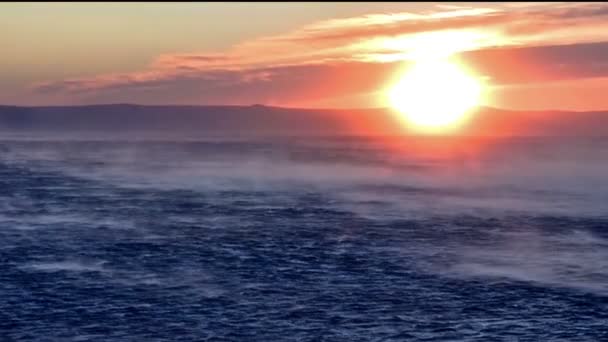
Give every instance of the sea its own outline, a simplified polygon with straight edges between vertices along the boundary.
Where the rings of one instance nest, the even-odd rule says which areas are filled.
[[[107,135],[4,134],[0,136],[0,341],[532,341],[608,341],[608,139],[588,137],[388,137],[334,136],[226,137]]]

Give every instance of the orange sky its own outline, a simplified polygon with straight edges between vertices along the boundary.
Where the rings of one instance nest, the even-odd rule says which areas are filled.
[[[175,104],[262,104],[305,107],[367,107],[384,106],[382,91],[398,71],[411,62],[420,51],[455,54],[490,85],[484,105],[518,109],[557,109],[590,110],[608,108],[608,98],[604,94],[608,81],[608,5],[601,3],[456,3],[364,4],[310,3],[206,4],[202,3],[126,4],[33,4],[0,4],[0,38],[8,48],[0,60],[4,80],[0,81],[0,103],[27,105],[108,103]]]

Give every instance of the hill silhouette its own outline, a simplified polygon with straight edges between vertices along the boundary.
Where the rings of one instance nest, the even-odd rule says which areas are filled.
[[[272,107],[258,104],[250,106],[210,106],[111,104],[102,105],[25,107],[19,106],[0,106],[0,132],[41,131],[61,132],[68,131],[110,131],[114,132],[137,131],[194,132],[202,134],[314,134],[392,135],[414,134],[397,118],[397,114],[385,108],[349,109],[311,109]],[[517,111],[483,107],[475,111],[468,122],[459,130],[457,134],[483,136],[535,136],[608,136],[608,112],[528,111]]]

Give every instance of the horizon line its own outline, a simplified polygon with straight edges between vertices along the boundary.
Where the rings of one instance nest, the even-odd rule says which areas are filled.
[[[244,108],[251,107],[263,107],[279,109],[294,110],[318,110],[341,111],[346,111],[353,110],[357,111],[374,110],[394,110],[389,107],[359,107],[347,108],[307,107],[294,107],[262,104],[258,103],[248,104],[150,104],[128,103],[118,103],[75,104],[55,105],[24,105],[0,104],[0,107],[33,108],[48,108],[91,107],[114,106],[128,106],[151,107],[240,107]],[[512,112],[550,112],[585,113],[608,112],[608,109],[586,110],[551,109],[514,109],[490,106],[479,106],[472,111],[487,109],[491,109]]]

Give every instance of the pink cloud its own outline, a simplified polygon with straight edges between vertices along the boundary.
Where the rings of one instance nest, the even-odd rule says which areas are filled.
[[[280,103],[302,102],[373,91],[386,81],[403,60],[411,46],[406,43],[429,32],[484,32],[484,39],[472,41],[461,56],[498,84],[529,83],[581,77],[598,77],[608,75],[605,59],[607,43],[585,44],[575,40],[584,36],[586,41],[608,41],[607,28],[608,6],[601,3],[571,3],[548,6],[528,6],[505,10],[481,8],[449,8],[436,12],[420,14],[412,13],[377,14],[318,22],[284,34],[262,38],[239,44],[226,51],[213,53],[181,53],[161,55],[149,65],[146,70],[38,83],[31,87],[36,93],[53,94],[69,94],[87,101],[104,100],[129,101],[129,96],[142,102],[158,101],[204,103],[223,101],[227,103],[250,102]],[[559,42],[578,43],[562,47],[554,47]]]

